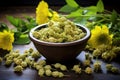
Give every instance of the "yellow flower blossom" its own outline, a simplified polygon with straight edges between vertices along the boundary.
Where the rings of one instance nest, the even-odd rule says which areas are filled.
[[[109,31],[108,27],[105,25],[101,25],[103,26],[95,26],[95,29],[91,30],[91,35],[92,33],[90,40],[89,38],[88,43],[92,48],[96,48],[103,44],[112,44],[112,42],[113,34],[110,34]]]
[[[8,51],[12,49],[13,48],[12,44],[14,41],[14,33],[12,33],[9,31],[4,30],[3,32],[0,32],[0,48],[5,49],[3,50],[8,50]]]
[[[42,0],[38,5],[36,9],[36,23],[38,24],[42,24],[48,22],[49,18],[48,20],[49,13],[48,4],[44,1]]]
[[[59,18],[60,17],[56,11],[53,11],[53,13],[52,20],[57,21]]]
[[[59,16],[59,15],[56,11],[50,10],[49,11],[49,7],[47,3],[43,0],[42,0],[38,5],[36,9],[36,23],[39,24],[47,23],[49,20],[58,20]]]

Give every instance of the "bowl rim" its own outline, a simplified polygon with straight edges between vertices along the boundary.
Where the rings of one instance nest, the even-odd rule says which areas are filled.
[[[83,43],[84,41],[85,40],[90,38],[91,34],[90,30],[86,27],[80,24],[76,24],[76,25],[81,27],[86,31],[86,35],[82,38],[81,39],[70,42],[61,43],[49,42],[44,41],[36,39],[37,38],[33,37],[32,33],[40,27],[47,25],[47,23],[43,24],[42,24],[35,27],[31,29],[29,33],[29,37],[31,40],[32,42],[34,40],[35,41],[39,44],[47,45],[54,46],[64,46],[77,44],[81,42]]]

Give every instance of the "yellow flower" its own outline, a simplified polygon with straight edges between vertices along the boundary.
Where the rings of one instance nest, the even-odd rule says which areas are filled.
[[[49,20],[58,20],[59,16],[57,12],[52,10],[49,10],[48,4],[43,0],[38,4],[38,5],[36,9],[36,23],[39,24],[47,23]]]
[[[88,43],[92,48],[96,48],[103,44],[112,44],[112,42],[113,34],[110,35],[108,27],[106,25],[102,25],[102,27],[100,26],[95,26],[95,29],[91,30],[91,35],[92,33],[90,40],[89,38]]]
[[[36,9],[36,23],[38,24],[42,24],[48,22],[49,18],[48,20],[49,13],[48,4],[42,0],[38,5]]]
[[[14,33],[12,33],[9,31],[4,30],[3,32],[0,32],[0,48],[5,49],[3,50],[8,50],[8,51],[12,49],[13,48],[12,44],[14,41]]]
[[[59,18],[60,17],[56,11],[53,11],[53,13],[52,20],[57,21]]]

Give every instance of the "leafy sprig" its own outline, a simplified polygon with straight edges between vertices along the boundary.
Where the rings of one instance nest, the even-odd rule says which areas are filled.
[[[25,19],[18,18],[11,16],[7,16],[7,18],[9,21],[15,28],[12,29],[12,30],[14,33],[14,37],[15,39],[14,44],[26,44],[30,43],[30,41],[28,35],[29,32],[31,28],[35,27],[37,25],[34,18],[32,18],[28,16],[25,17]]]
[[[102,1],[103,0],[99,0],[95,6],[91,5],[93,6],[81,7],[83,6],[76,4],[78,3],[74,1],[76,0],[66,0],[66,3],[68,3],[61,8],[60,9],[59,11],[69,14],[66,17],[73,20],[76,23],[81,24],[87,26],[90,30],[94,28],[95,25],[100,25],[104,24],[108,26],[111,33],[114,34],[113,43],[114,45],[118,45],[117,42],[118,43],[120,43],[119,41],[120,41],[120,34],[117,33],[120,33],[120,16],[114,9],[112,12],[107,10],[105,10],[104,5]],[[78,6],[73,6],[70,4],[75,4],[74,3]],[[119,47],[120,45],[120,44],[119,45]]]

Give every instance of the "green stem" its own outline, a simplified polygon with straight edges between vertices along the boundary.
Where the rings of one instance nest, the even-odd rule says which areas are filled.
[[[102,19],[98,21],[95,23],[100,23],[106,20],[104,19]]]

